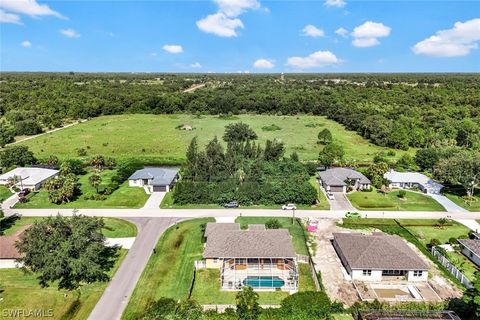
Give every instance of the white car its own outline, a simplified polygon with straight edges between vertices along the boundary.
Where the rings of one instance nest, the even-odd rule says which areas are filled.
[[[334,200],[335,198],[333,194],[331,193],[327,193],[327,198],[330,200]]]
[[[296,210],[296,205],[291,203],[289,204],[287,204],[282,206],[282,210]]]

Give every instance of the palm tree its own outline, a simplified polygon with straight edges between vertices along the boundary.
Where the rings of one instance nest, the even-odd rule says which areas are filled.
[[[101,185],[102,180],[101,176],[96,173],[94,173],[89,177],[89,181],[90,185],[96,189],[97,195],[99,192],[99,190],[98,190],[100,183]]]

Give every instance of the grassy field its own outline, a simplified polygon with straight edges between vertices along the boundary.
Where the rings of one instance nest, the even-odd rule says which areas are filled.
[[[347,195],[348,198],[354,207],[360,210],[396,211],[445,211],[444,207],[433,199],[425,195],[419,193],[407,191],[405,199],[398,198],[399,190],[389,192],[385,195],[379,192],[374,189],[372,192],[354,192]]]
[[[0,187],[0,202],[2,202],[14,194],[6,187],[2,185]]]
[[[203,248],[201,226],[204,223],[215,221],[211,219],[198,219],[186,221],[178,224],[166,230],[160,239],[156,246],[156,253],[151,256],[138,282],[127,307],[121,319],[139,319],[148,304],[162,297],[168,297],[176,299],[184,299],[188,297],[190,287],[193,279],[194,261],[202,258]]]
[[[469,234],[470,229],[461,224],[451,220],[451,225],[445,226],[440,227],[435,225],[427,226],[417,226],[407,225],[403,223],[403,220],[399,219],[400,224],[414,235],[415,235],[422,244],[426,245],[434,238],[438,239],[442,244],[448,243],[450,238],[457,238],[461,236],[465,236]],[[434,223],[437,222],[434,220],[430,220]]]
[[[102,234],[106,237],[112,238],[131,237],[135,237],[137,233],[136,226],[132,223],[125,220],[114,218],[103,218],[105,225],[105,229],[102,229]],[[5,235],[11,235],[15,234],[18,230],[24,226],[33,224],[37,220],[43,219],[43,217],[21,217],[21,218],[13,220],[6,219],[2,221],[2,226],[0,227],[0,231]]]
[[[53,287],[43,288],[38,284],[35,274],[25,274],[19,269],[0,269],[1,286],[4,291],[0,293],[2,310],[15,309],[31,310],[41,308],[45,310],[51,309],[54,315],[48,319],[76,319],[80,320],[87,319],[90,313],[106,288],[108,283],[104,282],[102,283],[86,284],[81,287],[79,303],[75,302],[77,296],[77,292],[70,292]],[[112,276],[118,268],[126,255],[127,250],[121,249],[115,267],[111,270],[110,275]],[[2,319],[28,319],[20,317],[9,317],[2,313]]]
[[[173,115],[141,115],[123,115],[98,117],[83,123],[27,141],[20,143],[29,147],[37,157],[43,158],[54,154],[61,158],[77,157],[77,150],[81,148],[85,149],[88,157],[98,154],[114,157],[120,159],[133,157],[148,162],[177,163],[185,161],[185,152],[189,142],[194,136],[198,136],[200,144],[204,144],[215,136],[221,137],[224,131],[224,127],[230,123],[243,121],[248,124],[255,130],[259,137],[259,142],[263,144],[268,139],[280,139],[285,142],[288,155],[295,150],[299,155],[301,160],[316,160],[322,147],[317,142],[318,132],[327,127],[332,133],[335,141],[344,146],[347,159],[354,159],[362,162],[371,160],[377,152],[390,150],[372,144],[354,132],[348,131],[341,125],[324,117],[314,116],[280,116],[258,115],[242,115],[226,118],[215,116]],[[281,130],[267,131],[261,129],[275,123]],[[175,129],[184,124],[192,126],[194,130],[186,131]],[[396,157],[399,157],[406,152],[396,150]]]
[[[128,187],[128,181],[125,182],[116,190],[104,200],[87,200],[83,197],[96,194],[96,190],[89,184],[88,179],[93,172],[88,172],[86,175],[79,176],[80,190],[81,194],[78,198],[71,202],[59,205],[51,203],[48,198],[48,192],[41,188],[39,192],[32,193],[27,196],[29,202],[23,203],[17,203],[14,208],[101,208],[139,208],[144,205],[149,196],[145,192],[143,188],[133,187]],[[112,176],[115,174],[115,170],[104,170],[100,172],[102,180],[99,190],[101,192],[110,184]]]
[[[281,228],[285,228],[289,230],[289,232],[293,239],[293,243],[296,253],[303,255],[308,255],[308,250],[307,246],[305,242],[305,238],[304,234],[306,229],[297,220],[292,224],[292,218],[281,218],[275,217],[281,224]],[[267,217],[238,217],[235,222],[240,223],[242,229],[246,229],[249,224],[265,224],[266,221],[273,218]]]

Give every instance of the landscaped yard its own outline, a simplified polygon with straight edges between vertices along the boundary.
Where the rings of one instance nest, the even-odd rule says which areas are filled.
[[[422,219],[418,220],[402,219],[398,219],[399,223],[410,232],[417,237],[417,238],[422,244],[426,245],[434,238],[439,240],[441,244],[448,243],[450,238],[458,238],[462,236],[467,236],[470,230],[463,225],[454,221],[450,221],[447,226],[438,227],[438,220],[424,220]]]
[[[406,191],[405,199],[401,199],[399,196],[399,190],[392,191],[385,194],[381,193],[375,189],[370,192],[353,192],[347,195],[348,198],[354,207],[360,210],[385,211],[445,211],[445,208],[432,198],[420,193],[408,191]]]
[[[259,141],[262,145],[268,139],[281,139],[287,147],[286,154],[296,151],[299,155],[301,160],[316,160],[322,145],[317,144],[317,135],[322,129],[327,128],[331,131],[335,141],[342,145],[345,149],[347,159],[354,159],[360,161],[370,161],[377,152],[390,150],[372,144],[354,132],[345,130],[343,126],[334,121],[318,116],[304,116],[240,115],[221,119],[217,116],[201,116],[181,114],[177,115],[164,115],[129,114],[99,117],[77,125],[27,141],[20,143],[29,147],[39,157],[44,158],[54,154],[62,159],[76,157],[78,148],[87,149],[87,158],[98,154],[114,157],[118,159],[133,158],[150,162],[175,163],[184,162],[186,149],[191,139],[197,135],[201,146],[215,136],[222,137],[225,125],[235,122],[243,122],[248,124],[255,130],[259,137]],[[281,130],[266,131],[261,128],[273,124],[279,126]],[[184,124],[192,126],[194,130],[184,131],[175,128]],[[395,158],[400,157],[406,151],[395,150],[396,154]],[[118,132],[129,132],[120,136]],[[408,152],[413,154],[414,150]]]
[[[105,223],[105,227],[102,231],[103,235],[110,238],[132,237],[136,237],[137,231],[136,226],[132,223],[122,219],[112,218],[103,218]],[[2,220],[2,226],[0,227],[0,231],[5,235],[12,235],[16,233],[20,228],[26,225],[30,225],[39,220],[44,218],[42,217],[22,217],[18,219],[6,219]]]
[[[202,234],[201,225],[210,222],[214,222],[213,218],[207,218],[203,219],[198,219],[182,222],[166,230],[160,239],[156,246],[156,253],[151,256],[139,280],[126,309],[122,317],[124,319],[138,319],[142,314],[148,304],[162,297],[168,297],[176,299],[184,299],[188,297],[191,284],[193,279],[194,261],[202,258],[203,251]]]
[[[14,194],[6,187],[2,185],[0,185],[0,203],[4,201],[8,198]]]
[[[447,190],[443,190],[445,196],[453,202],[467,210],[475,212],[480,212],[480,189],[476,189],[475,191],[475,195],[471,201],[465,201],[464,197],[466,192],[462,189],[457,189],[453,190],[445,189]]]
[[[448,258],[470,281],[474,281],[475,275],[474,277],[475,272],[480,271],[480,269],[470,260],[466,257],[460,252],[459,252],[454,251],[454,252],[447,252]]]
[[[93,172],[88,172],[88,173],[79,177],[79,181],[81,194],[73,201],[59,205],[51,203],[48,198],[48,192],[41,188],[39,192],[32,193],[27,196],[29,202],[23,203],[18,203],[14,208],[101,208],[139,208],[144,205],[149,196],[145,192],[143,188],[128,186],[128,181],[125,182],[116,190],[104,200],[87,200],[83,197],[96,194],[96,190],[89,184],[88,179]],[[104,170],[100,172],[102,178],[102,182],[99,188],[99,192],[101,192],[110,184],[112,176],[115,174],[115,170]]]
[[[80,296],[79,303],[74,302],[79,294],[75,291],[71,292],[64,290],[59,290],[55,287],[42,288],[38,283],[35,274],[25,274],[19,269],[0,269],[1,289],[4,291],[0,293],[2,310],[11,310],[15,309],[28,310],[36,310],[40,308],[47,312],[50,308],[53,312],[53,319],[76,319],[80,320],[87,319],[90,313],[100,298],[108,283],[103,283],[85,284],[80,289]],[[111,270],[110,275],[112,276],[126,256],[127,250],[121,249],[115,267]],[[18,317],[8,317],[4,312],[1,319],[18,319]]]

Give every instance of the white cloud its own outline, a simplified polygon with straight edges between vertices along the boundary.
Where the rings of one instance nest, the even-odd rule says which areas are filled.
[[[456,22],[453,28],[445,30],[438,31],[433,35],[426,39],[417,43],[412,49],[415,54],[419,54],[437,57],[456,57],[468,55],[472,49],[476,49],[480,40],[480,18],[476,18],[465,22]]]
[[[335,29],[335,33],[345,38],[348,36],[348,30],[342,27],[341,27],[336,30]]]
[[[309,24],[310,25],[306,25],[302,30],[302,34],[306,36],[315,37],[324,37],[325,35],[325,34],[324,30],[320,29],[319,29],[313,25]]]
[[[154,57],[158,55],[157,54],[156,52],[152,52],[151,54],[150,52],[150,56]]]
[[[260,3],[256,0],[213,0],[218,5],[219,11],[230,17],[236,17],[243,13],[247,10],[252,9],[260,9]]]
[[[0,9],[0,23],[10,23],[17,24],[21,25],[22,24],[20,16],[18,15],[6,12]]]
[[[272,68],[275,66],[272,60],[264,59],[259,59],[254,62],[253,67],[257,68],[268,69]]]
[[[223,13],[219,12],[218,13],[212,14],[196,22],[198,28],[204,32],[214,34],[218,36],[225,37],[235,37],[238,35],[236,29],[239,28],[245,28],[241,20],[237,18],[230,18]]]
[[[25,48],[30,48],[32,45],[30,41],[26,40],[22,42],[21,41],[21,46]]]
[[[0,8],[2,8],[9,12],[14,12],[16,13],[28,15],[32,17],[45,16],[54,16],[60,18],[66,18],[59,13],[51,9],[48,5],[44,4],[40,4],[35,0],[2,0],[0,3]]]
[[[180,45],[173,45],[167,44],[162,47],[162,48],[164,51],[175,54],[178,54],[183,52],[183,47]]]
[[[80,34],[76,31],[75,30],[70,28],[71,29],[61,29],[59,32],[63,35],[69,38],[79,38],[80,36]]]
[[[359,26],[355,27],[351,35],[355,38],[352,40],[352,44],[357,47],[369,47],[378,45],[380,43],[377,38],[386,37],[390,35],[391,29],[390,27],[386,26],[382,23],[372,22],[373,21],[368,21],[363,24]]]
[[[328,7],[338,7],[340,8],[345,6],[346,4],[347,3],[343,0],[325,0],[324,5]]]
[[[322,67],[337,64],[341,61],[331,52],[329,51],[317,51],[305,57],[289,57],[287,61],[287,65],[297,68],[301,69],[318,67]]]
[[[196,62],[189,65],[191,66],[189,67],[194,68],[202,68],[202,65],[198,62]]]

